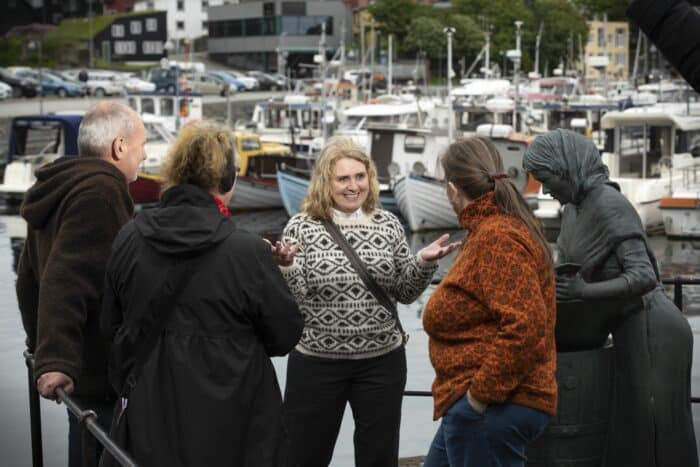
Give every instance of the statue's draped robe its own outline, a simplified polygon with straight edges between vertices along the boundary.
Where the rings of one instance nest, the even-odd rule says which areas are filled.
[[[604,466],[609,467],[696,467],[698,463],[690,402],[690,375],[692,363],[693,336],[688,322],[663,291],[655,258],[648,245],[642,224],[634,208],[607,176],[607,170],[591,142],[571,132],[556,130],[538,138],[528,150],[524,164],[527,170],[547,170],[568,180],[573,188],[574,198],[564,209],[560,236],[557,241],[559,255],[557,261],[581,264],[580,274],[587,283],[599,283],[597,289],[610,299],[621,301],[613,334],[615,357],[615,390]],[[657,284],[650,290],[645,284]]]

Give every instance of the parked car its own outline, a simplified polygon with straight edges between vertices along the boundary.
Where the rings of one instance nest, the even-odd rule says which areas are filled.
[[[87,79],[83,82],[87,85],[89,94],[98,97],[120,95],[124,95],[126,92],[123,86],[117,80],[117,72],[106,70],[90,70],[78,69],[76,70],[64,70],[63,73],[67,74],[73,79],[80,80],[79,77],[82,73]]]
[[[181,87],[185,84],[183,79],[178,83],[176,81],[176,77],[182,78],[182,72],[174,68],[151,68],[149,75],[149,81],[155,84],[156,92],[166,92],[172,94],[176,93],[176,86],[179,84],[181,88],[180,91],[185,89]]]
[[[243,90],[249,91],[254,90],[259,88],[259,83],[255,78],[248,76],[240,72],[231,70],[223,70],[219,72],[228,75],[239,81],[244,84],[245,89]]]
[[[195,72],[186,74],[186,86],[188,90],[203,94],[212,94],[223,95],[227,86],[232,86],[215,76],[204,73]],[[236,86],[234,90],[238,90]]]
[[[55,95],[61,97],[76,97],[84,95],[84,89],[79,86],[68,81],[66,81],[52,74],[37,70],[25,70],[16,72],[16,76],[33,79],[41,83],[41,86],[43,95]]]
[[[61,80],[71,83],[76,86],[80,89],[80,95],[84,96],[89,94],[89,89],[86,83],[78,80],[71,77],[59,70],[47,69],[43,69],[43,73],[45,73],[56,77]]]
[[[254,78],[258,81],[260,90],[272,90],[272,91],[284,89],[286,88],[286,79],[278,75],[276,76],[259,71],[254,70],[248,72],[247,75]]]
[[[38,81],[30,78],[24,78],[16,76],[5,69],[0,69],[0,81],[1,81],[12,87],[12,93],[13,97],[34,97],[40,94],[41,90],[41,87]]]
[[[5,83],[0,81],[0,99],[6,99],[10,97],[12,97],[12,87],[9,85]]]
[[[243,82],[235,78],[229,74],[222,71],[210,71],[206,74],[208,74],[222,80],[230,85],[235,86],[237,91],[245,91],[247,88]]]
[[[116,76],[116,80],[128,93],[150,93],[156,91],[156,86],[153,82],[147,81],[128,73],[121,73],[114,75]]]

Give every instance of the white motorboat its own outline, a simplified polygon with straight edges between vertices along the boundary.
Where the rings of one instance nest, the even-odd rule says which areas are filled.
[[[674,238],[679,237],[700,239],[700,160],[681,168],[673,168],[681,174],[681,185],[673,190],[671,195],[661,198],[659,205],[664,224],[665,233],[669,237]]]
[[[669,167],[679,168],[693,163],[694,159],[700,155],[700,104],[660,104],[652,106],[631,108],[624,111],[615,111],[606,113],[601,120],[601,128],[607,133],[602,159],[609,168],[611,180],[619,184],[622,192],[635,207],[647,231],[653,233],[663,228],[663,221],[659,206],[660,199],[670,194],[673,186],[681,186],[682,177],[679,171],[670,171]]]

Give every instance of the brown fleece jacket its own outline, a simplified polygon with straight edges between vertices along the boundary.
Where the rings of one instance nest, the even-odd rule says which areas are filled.
[[[470,390],[473,398],[491,404],[510,402],[529,407],[554,415],[557,403],[555,331],[555,284],[552,263],[522,222],[501,212],[493,200],[493,193],[488,193],[468,205],[460,215],[460,222],[470,233],[450,270],[433,294],[424,311],[423,325],[430,338],[429,342],[430,358],[436,373],[433,389],[435,419],[442,417],[450,406]]]
[[[27,334],[27,348],[35,354],[34,377],[53,371],[64,372],[75,381],[75,395],[107,399],[113,396],[107,381],[107,369],[105,343],[99,332],[99,316],[106,264],[112,243],[119,230],[132,216],[133,206],[124,175],[112,164],[96,158],[65,158],[36,171],[37,183],[27,192],[20,213],[28,222],[28,233],[18,266],[16,290],[24,327]]]

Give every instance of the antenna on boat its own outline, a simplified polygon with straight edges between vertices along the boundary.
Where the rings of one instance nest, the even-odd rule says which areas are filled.
[[[453,135],[454,117],[452,101],[452,80],[454,73],[452,65],[452,36],[456,29],[452,27],[447,27],[442,30],[447,36],[447,87],[448,125],[448,140],[451,144],[453,140]]]
[[[538,33],[536,37],[535,54],[534,70],[535,74],[539,75],[539,66],[540,50],[540,46],[543,33],[544,21],[541,21]]]

